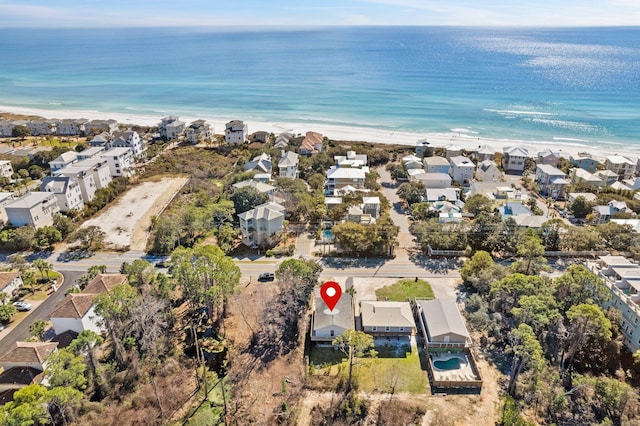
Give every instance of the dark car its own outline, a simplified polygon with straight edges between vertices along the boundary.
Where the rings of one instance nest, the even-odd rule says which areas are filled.
[[[275,274],[273,273],[261,273],[258,278],[259,281],[273,281],[275,278]]]

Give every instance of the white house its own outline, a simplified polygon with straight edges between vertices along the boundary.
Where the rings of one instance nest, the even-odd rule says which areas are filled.
[[[106,133],[98,134],[100,135],[95,135],[89,143],[90,148],[91,147],[103,147],[105,150],[110,139],[110,134],[105,132]]]
[[[60,176],[47,176],[43,178],[41,186],[41,191],[55,194],[60,211],[65,212],[78,211],[84,209],[84,204],[81,187],[77,180],[70,177]]]
[[[594,174],[598,177],[603,181],[605,186],[610,186],[614,183],[618,181],[619,177],[620,176],[616,173],[610,170],[599,170]]]
[[[354,151],[347,151],[346,156],[334,156],[335,163],[338,167],[342,167],[361,168],[367,165],[368,160],[366,154],[358,154]]]
[[[277,137],[274,144],[274,148],[278,149],[283,150],[288,147],[290,139],[291,139],[292,135],[288,133],[282,133],[277,136]]]
[[[480,162],[487,160],[489,160],[493,161],[495,158],[495,149],[488,145],[483,145],[478,148],[478,149],[475,154],[476,159]]]
[[[247,140],[248,134],[248,127],[243,121],[239,120],[234,120],[229,122],[225,126],[225,140],[227,144],[236,144],[243,143]]]
[[[441,173],[429,173],[419,172],[421,173],[411,174],[410,176],[410,180],[416,182],[420,182],[424,184],[426,188],[448,188],[451,186],[452,180],[451,176],[449,174]]]
[[[290,151],[286,151],[288,152],[283,152],[282,156],[278,164],[279,174],[280,177],[296,178],[298,177],[298,173],[299,157],[297,153]]]
[[[197,144],[203,142],[209,141],[214,131],[209,124],[204,120],[196,120],[189,125],[186,130],[186,135],[188,143]]]
[[[8,222],[8,218],[6,214],[5,207],[6,205],[11,203],[14,199],[14,194],[10,192],[0,192],[0,226],[2,226]]]
[[[7,272],[0,272],[0,292],[5,293],[8,297],[12,297],[17,290],[23,286],[23,281],[21,275],[19,271],[9,271]]]
[[[453,180],[458,183],[465,186],[469,185],[473,178],[476,166],[471,160],[463,156],[454,156],[450,158],[451,167],[450,172]]]
[[[253,209],[238,215],[240,223],[240,228],[243,244],[249,247],[271,246],[275,241],[274,236],[283,229],[284,215],[285,208],[278,204],[270,202],[258,206]]]
[[[376,220],[380,215],[381,202],[379,197],[363,197],[363,201],[361,207],[364,214],[369,215]]]
[[[598,188],[604,186],[604,181],[597,176],[591,173],[584,169],[576,167],[570,170],[571,174],[571,179],[572,183],[580,183],[591,187]]]
[[[171,140],[175,139],[184,131],[185,127],[185,122],[180,121],[179,117],[175,116],[167,116],[162,118],[160,123],[158,123],[158,130],[161,137],[167,140]]]
[[[550,165],[555,167],[560,159],[561,155],[560,151],[553,150],[549,148],[547,148],[537,153],[537,157],[536,164],[545,164]]]
[[[82,170],[93,175],[94,181],[97,189],[106,188],[113,179],[108,160],[100,156],[98,157],[89,158],[75,164],[71,169],[72,171],[75,169]]]
[[[457,188],[426,188],[425,195],[426,201],[430,203],[434,203],[440,201],[448,201],[454,203],[460,200],[459,199],[460,190]]]
[[[62,169],[58,170],[55,176],[69,178],[78,183],[84,203],[86,203],[93,200],[97,187],[94,175],[90,169],[90,168],[69,166]],[[108,169],[105,162],[105,167]],[[110,174],[107,174],[110,179]]]
[[[402,336],[409,336],[414,334],[416,330],[416,326],[411,308],[409,302],[373,301],[361,301],[360,306],[362,331],[375,336],[395,337]]]
[[[266,173],[270,174],[272,171],[272,165],[271,156],[264,152],[258,156],[254,157],[252,160],[245,163],[244,167],[246,171],[256,171],[260,173]]]
[[[108,144],[107,148],[130,148],[132,152],[134,157],[140,157],[144,151],[144,147],[141,139],[138,133],[131,130],[120,132],[114,132]]]
[[[503,150],[503,155],[502,166],[505,171],[523,172],[525,168],[525,161],[528,155],[528,151],[525,147],[514,146],[510,147],[505,147]]]
[[[612,218],[614,214],[619,213],[632,213],[631,209],[629,209],[624,201],[618,201],[612,200],[606,205],[600,205],[592,207],[592,212],[594,216],[592,223],[594,225],[608,222]]]
[[[78,161],[86,160],[86,159],[100,156],[107,149],[103,146],[96,146],[94,147],[90,147],[82,151],[77,153],[77,157]]]
[[[425,157],[423,160],[424,168],[427,173],[442,173],[449,174],[450,167],[450,162],[446,158],[434,156],[435,157]]]
[[[63,153],[55,159],[48,163],[50,167],[52,173],[62,168],[74,163],[78,162],[78,155],[76,151],[71,151],[71,150]]]
[[[320,289],[316,287],[313,302],[310,332],[310,337],[312,342],[324,342],[329,343],[337,337],[342,335],[345,331],[354,329],[354,316],[352,302],[352,298],[347,292],[343,291],[341,296],[333,310],[330,310],[326,304],[320,296]]]
[[[0,163],[0,177],[4,177],[9,178],[13,175],[14,171],[12,167],[11,161],[7,160],[1,160]]]
[[[476,171],[475,176],[478,181],[491,182],[498,182],[502,180],[502,172],[493,160],[485,159],[479,163]]]
[[[569,182],[566,178],[566,174],[562,171],[553,166],[546,164],[541,164],[536,166],[535,180],[539,187],[540,194],[544,196],[548,196],[554,199],[564,199],[566,195],[566,190]]]
[[[232,184],[233,188],[238,189],[246,187],[251,187],[262,193],[269,195],[273,195],[277,192],[277,188],[269,184],[251,179],[243,181]]]
[[[25,126],[29,128],[32,136],[47,135],[54,134],[56,129],[55,122],[52,120],[37,118],[39,119],[33,119],[25,123]]]
[[[445,153],[445,158],[450,161],[453,157],[457,157],[462,155],[463,148],[457,145],[453,144],[448,144],[443,147],[443,149]]]
[[[340,167],[332,166],[327,173],[327,188],[330,192],[347,186],[351,186],[360,189],[364,188],[366,175],[369,171],[368,167],[358,168]]]
[[[635,174],[636,170],[636,166],[637,162],[625,156],[614,155],[612,156],[607,156],[605,162],[605,168],[617,174],[619,180],[623,180],[631,178]]]
[[[425,156],[430,147],[430,144],[427,139],[423,139],[416,142],[415,154],[416,156],[421,158]]]
[[[101,323],[102,319],[95,311],[95,306],[94,302],[97,294],[69,293],[56,309],[49,315],[55,332],[59,334],[69,330],[74,331],[78,334],[85,330],[88,330],[100,334],[105,330]]]
[[[112,148],[100,155],[102,159],[106,160],[108,166],[112,177],[124,176],[129,177],[135,174],[135,163],[133,158],[133,154],[130,148]]]
[[[8,221],[14,226],[18,227],[27,225],[31,225],[37,228],[44,226],[49,226],[53,225],[53,216],[60,211],[57,201],[56,194],[48,192],[30,192],[24,196],[11,202],[5,206]]]
[[[406,170],[414,170],[416,169],[423,170],[423,166],[422,159],[414,155],[409,155],[404,157],[401,159]]]

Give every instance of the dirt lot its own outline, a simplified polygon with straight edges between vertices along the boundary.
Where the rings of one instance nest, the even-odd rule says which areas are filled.
[[[111,206],[99,215],[85,222],[82,227],[97,225],[107,234],[105,241],[106,246],[113,249],[122,249],[127,247],[131,250],[145,250],[147,231],[150,226],[152,216],[157,215],[173,198],[189,178],[183,177],[167,177],[159,180],[146,181],[130,189]]]

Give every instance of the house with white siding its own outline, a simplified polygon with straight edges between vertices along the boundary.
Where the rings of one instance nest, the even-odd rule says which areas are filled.
[[[523,172],[525,168],[525,161],[528,155],[528,151],[525,147],[513,146],[511,147],[505,147],[503,150],[503,156],[502,165],[503,169],[507,172],[511,171],[514,172]]]
[[[285,215],[285,208],[277,203],[270,202],[258,206],[253,209],[238,215],[240,223],[240,229],[242,236],[242,243],[249,247],[258,247],[271,246],[276,242],[275,237],[283,228]]]
[[[597,176],[591,173],[584,169],[576,167],[570,170],[571,174],[571,182],[575,184],[582,184],[591,187],[596,188],[600,188],[604,185],[604,181]]]
[[[12,167],[11,161],[7,160],[1,160],[0,163],[0,177],[5,177],[10,179],[14,172],[13,168]]]
[[[5,272],[0,272],[0,292],[5,293],[9,298],[14,296],[16,291],[23,286],[23,282],[20,271],[9,271]]]
[[[86,135],[86,125],[90,120],[82,119],[66,119],[60,120],[56,122],[56,128],[57,134],[63,136],[67,136]]]
[[[598,167],[600,163],[597,160],[593,159],[591,154],[586,152],[581,152],[574,155],[570,155],[569,160],[573,166],[583,169],[591,173],[596,173]]]
[[[316,288],[314,291],[315,296],[313,300],[310,333],[310,338],[312,342],[325,343],[331,343],[336,337],[341,336],[346,330],[353,330],[355,326],[352,302],[352,298],[345,290],[332,311],[330,310],[320,295],[320,289]]]
[[[134,157],[139,157],[143,154],[144,148],[142,141],[138,133],[131,130],[126,130],[128,131],[116,132],[113,133],[109,142],[107,145],[107,148],[130,148]]]
[[[78,153],[71,150],[63,153],[55,159],[49,162],[49,165],[52,173],[62,168],[77,162],[78,160]]]
[[[48,135],[55,134],[57,129],[55,120],[51,120],[38,118],[26,122],[25,126],[29,128],[31,135],[35,136],[44,135]]]
[[[423,183],[425,186],[425,188],[447,188],[451,187],[452,179],[449,174],[441,173],[429,173],[419,172],[414,174],[412,172],[410,175],[410,181]]]
[[[430,173],[442,173],[449,174],[450,166],[451,168],[450,162],[446,158],[434,156],[435,157],[424,157],[423,161],[425,172]]]
[[[84,150],[77,153],[77,158],[79,162],[90,158],[98,157],[107,150],[105,146],[93,146],[95,147],[90,147]]]
[[[36,228],[53,225],[53,216],[60,211],[57,201],[56,194],[48,192],[30,192],[6,205],[5,208],[8,220],[13,226],[18,227],[28,225],[34,226]]]
[[[474,154],[479,163],[483,161],[488,160],[494,161],[495,157],[495,149],[488,145],[483,145],[478,148],[478,149]]]
[[[258,156],[254,157],[252,160],[245,163],[244,167],[246,171],[256,171],[259,173],[266,173],[271,174],[272,170],[272,165],[271,156],[264,152]]]
[[[454,156],[450,158],[451,169],[450,167],[450,173],[454,181],[464,186],[468,186],[473,179],[474,174],[476,167],[474,163],[469,159],[463,156]]]
[[[288,152],[283,152],[280,160],[278,164],[279,174],[280,177],[297,178],[298,176],[298,172],[299,158],[298,154],[292,151],[286,151]]]
[[[11,137],[14,125],[11,121],[0,119],[0,137]]]
[[[129,177],[135,174],[135,164],[132,152],[130,148],[112,148],[100,155],[102,159],[106,160],[112,177],[124,176]]]
[[[61,212],[65,212],[78,211],[84,209],[84,203],[80,184],[74,179],[70,177],[60,176],[47,176],[42,179],[41,190],[43,192],[55,193],[58,205]]]
[[[485,159],[478,164],[477,169],[475,174],[476,180],[486,182],[498,182],[502,180],[503,176],[501,171],[494,161],[489,159]]]
[[[245,143],[248,137],[248,128],[247,124],[240,120],[233,120],[225,124],[225,140],[227,144],[238,144]]]

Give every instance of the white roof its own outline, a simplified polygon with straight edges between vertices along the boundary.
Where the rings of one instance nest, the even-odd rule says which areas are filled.
[[[53,162],[51,163],[70,163],[77,160],[77,152],[75,151],[68,151],[63,153],[55,159],[51,161]]]
[[[478,154],[487,154],[491,155],[495,154],[495,149],[488,145],[483,145],[477,150]]]
[[[401,327],[414,328],[416,327],[411,308],[409,302],[373,301],[363,301],[360,303],[361,307],[362,325],[366,327]]]
[[[380,204],[380,198],[378,197],[363,197],[363,204]]]
[[[325,204],[329,205],[330,204],[342,204],[342,197],[325,197]]]
[[[636,162],[635,162],[628,158],[623,156],[618,155],[615,155],[611,156],[607,156],[606,159],[609,162],[613,164],[622,164],[626,163],[627,164],[636,165]]]
[[[284,215],[285,208],[279,204],[270,202],[258,206],[253,209],[238,215],[240,219],[248,220],[252,219],[261,220],[259,219],[270,220],[285,216]]]
[[[102,154],[101,157],[108,157],[119,156],[127,154],[132,152],[130,148],[126,147],[115,147],[117,148],[112,148]]]
[[[475,164],[469,159],[463,156],[455,156],[450,159],[451,164],[456,166],[457,167],[466,167],[475,168]]]
[[[298,164],[299,163],[298,154],[294,152],[290,151],[286,151],[280,160],[278,164],[279,167],[285,167],[294,166]]]
[[[449,162],[446,158],[442,157],[434,156],[432,157],[425,157],[422,162],[426,165],[433,166],[450,166]]]
[[[337,168],[333,167],[329,169],[327,174],[327,178],[338,179],[365,179],[366,175],[365,169],[353,168]]]
[[[558,176],[565,177],[566,175],[563,171],[551,165],[545,164],[541,164],[537,165],[537,169],[538,169],[547,175],[552,176]]]
[[[509,146],[511,147],[507,147],[503,148],[503,153],[508,154],[514,156],[518,156],[527,157],[528,155],[528,151],[525,147],[517,146]]]
[[[55,194],[47,192],[30,192],[24,196],[6,205],[5,208],[28,208],[30,209],[38,204],[39,204],[50,198],[55,198]]]

